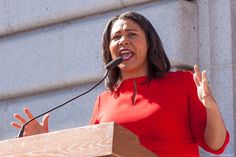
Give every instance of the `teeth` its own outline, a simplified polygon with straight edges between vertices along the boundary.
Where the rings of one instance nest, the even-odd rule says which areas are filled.
[[[119,53],[120,55],[123,59],[124,60],[128,60],[132,58],[134,54],[133,53],[133,52],[127,49],[123,49],[122,51],[121,49]]]
[[[132,57],[133,54],[130,52],[125,53],[121,54],[121,55],[123,59],[130,59],[128,58]]]
[[[128,53],[130,53],[130,51],[122,51],[121,54]]]

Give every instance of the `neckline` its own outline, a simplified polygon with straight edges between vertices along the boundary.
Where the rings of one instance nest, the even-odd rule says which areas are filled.
[[[136,81],[136,83],[143,83],[143,82],[148,80],[148,76],[144,75],[144,76],[135,77],[126,79],[121,81],[122,84],[127,82],[131,82]]]
[[[143,76],[131,78],[126,79],[121,81],[118,87],[120,89],[124,89],[122,88],[127,89],[132,89],[132,91],[134,87],[134,83],[138,85],[138,88],[140,88],[145,84],[148,82],[148,76],[144,75],[146,76]]]

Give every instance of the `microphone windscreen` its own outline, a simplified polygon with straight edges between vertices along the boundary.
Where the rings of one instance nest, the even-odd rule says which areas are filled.
[[[106,65],[106,69],[109,70],[111,70],[117,66],[121,63],[122,63],[123,59],[122,57],[120,57],[116,58],[115,60],[113,60]]]

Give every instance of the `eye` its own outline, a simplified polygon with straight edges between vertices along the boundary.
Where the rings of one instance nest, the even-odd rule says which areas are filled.
[[[138,35],[135,33],[130,33],[128,34],[130,38],[134,38]]]
[[[121,38],[121,35],[117,34],[111,37],[113,38],[110,39],[114,40],[117,40]]]

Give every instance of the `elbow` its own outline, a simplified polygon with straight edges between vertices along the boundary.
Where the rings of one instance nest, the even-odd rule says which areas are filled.
[[[215,133],[215,135],[213,134],[207,135],[209,134],[205,134],[205,138],[206,144],[207,144],[210,149],[211,147],[211,149],[216,151],[222,148],[225,142],[227,132],[226,130],[221,133],[216,135]]]

